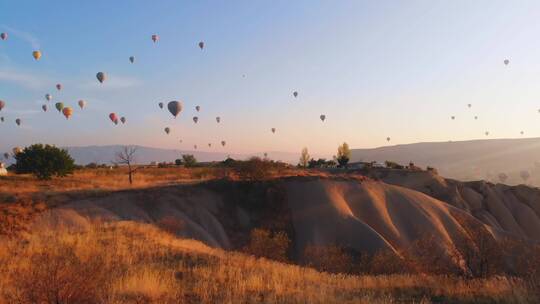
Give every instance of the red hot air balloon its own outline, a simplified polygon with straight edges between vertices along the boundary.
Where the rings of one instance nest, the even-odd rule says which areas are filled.
[[[114,113],[110,113],[109,116],[110,120],[114,123],[117,124],[118,122],[118,118],[116,114]]]

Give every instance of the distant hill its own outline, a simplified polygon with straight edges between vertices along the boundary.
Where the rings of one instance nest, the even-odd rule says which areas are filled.
[[[244,154],[230,154],[223,152],[210,152],[191,150],[185,150],[165,149],[140,146],[136,146],[137,150],[135,162],[139,164],[147,164],[153,162],[172,162],[176,159],[181,158],[181,154],[192,154],[196,157],[198,161],[204,162],[215,161],[221,161],[225,159],[229,156],[235,159],[245,159],[251,156],[257,156],[262,157],[264,153]],[[94,146],[72,147],[65,147],[78,164],[83,165],[94,162],[100,164],[110,164],[115,158],[115,154],[124,147],[120,145],[109,145],[107,146]],[[279,160],[291,163],[297,163],[299,156],[300,155],[296,153],[280,152],[268,152],[268,157],[274,160]]]
[[[499,173],[503,172],[507,174],[509,178],[506,182],[512,184],[522,183],[525,181],[520,176],[520,171],[527,170],[531,176],[527,182],[536,185],[540,185],[540,138],[526,138],[522,139],[500,139],[447,142],[420,143],[382,147],[371,149],[353,149],[351,161],[375,161],[382,162],[389,160],[404,164],[412,162],[419,166],[434,166],[442,176],[463,180],[473,180],[486,179],[497,183]]]

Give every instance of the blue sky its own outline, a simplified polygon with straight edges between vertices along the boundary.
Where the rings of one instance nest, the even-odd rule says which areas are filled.
[[[0,151],[39,142],[64,146],[81,145],[134,144],[189,150],[196,144],[203,149],[243,153],[267,151],[300,151],[305,145],[315,154],[332,155],[339,143],[345,141],[356,148],[426,141],[440,141],[485,138],[484,131],[490,131],[490,138],[502,138],[540,135],[540,3],[533,1],[234,1],[22,1],[9,0],[0,2],[0,32],[7,32],[10,38],[0,42],[0,99],[8,104],[0,114],[7,120],[0,124]],[[183,100],[184,110],[176,120],[156,104],[172,100]],[[76,109],[73,117],[68,121],[53,109],[58,100]],[[115,126],[107,119],[110,112],[127,117],[127,124]],[[47,113],[40,111],[47,92],[54,96]],[[95,75],[101,70],[110,77],[102,86],[97,82]],[[31,56],[34,49],[42,50],[43,58],[36,62]],[[88,101],[87,109],[79,110],[76,103],[80,98]],[[154,45],[149,37],[157,33],[161,40]],[[14,124],[16,117],[24,121],[20,128]],[[64,90],[56,91],[55,83],[63,83]],[[195,114],[201,119],[196,126],[191,120]],[[136,56],[135,64],[129,64],[128,56]],[[163,132],[165,126],[173,129],[169,136]],[[202,52],[197,46],[203,40],[206,45]],[[227,140],[226,148],[218,147],[221,140]],[[328,117],[324,123],[319,120],[321,113]],[[199,114],[193,109],[197,105],[203,108]],[[215,122],[216,115],[223,119],[220,125]],[[502,62],[507,58],[511,61],[507,67]],[[298,99],[292,96],[293,91],[299,91]],[[206,149],[208,141],[215,145]]]

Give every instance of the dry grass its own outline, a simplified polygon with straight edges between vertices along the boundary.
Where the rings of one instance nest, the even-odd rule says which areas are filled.
[[[179,239],[152,226],[127,222],[98,226],[88,231],[39,232],[18,240],[4,240],[0,250],[0,303],[118,303],[392,303],[401,302],[412,303],[451,302],[488,303],[537,303],[539,299],[529,292],[520,280],[502,277],[483,280],[462,280],[458,278],[414,275],[366,276],[332,275],[301,267],[210,248],[197,241]]]

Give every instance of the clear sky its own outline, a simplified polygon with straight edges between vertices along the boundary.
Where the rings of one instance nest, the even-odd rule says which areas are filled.
[[[195,143],[203,149],[244,153],[267,151],[298,151],[306,145],[313,154],[332,155],[339,143],[345,141],[355,148],[428,141],[441,141],[486,138],[483,132],[490,131],[489,138],[502,138],[540,135],[540,3],[536,1],[432,1],[336,1],[288,0],[254,1],[103,0],[73,1],[6,0],[0,2],[0,32],[8,32],[8,39],[0,42],[0,99],[8,104],[0,114],[6,118],[0,125],[0,151],[39,142],[63,146],[119,144],[135,144],[166,148],[191,149]],[[176,120],[156,104],[172,100],[183,100],[184,110]],[[58,100],[76,109],[69,122],[53,109]],[[110,112],[127,117],[127,124],[115,126],[107,119]],[[54,96],[47,113],[40,111],[47,92]],[[99,70],[107,73],[109,79],[101,86],[94,77]],[[34,49],[42,50],[43,56],[38,62],[31,57]],[[77,106],[78,99],[87,100],[87,108],[81,111]],[[151,34],[158,34],[161,40],[155,45],[151,40]],[[203,52],[196,46],[200,40],[206,42]],[[22,127],[16,127],[15,118],[22,118]],[[63,83],[64,89],[56,91],[55,83]],[[128,56],[136,56],[135,64],[129,64]],[[169,136],[163,132],[165,126],[173,129]],[[195,125],[191,119],[195,114],[201,120]],[[318,120],[321,113],[327,116],[325,123]],[[218,145],[221,140],[228,141],[225,149]],[[199,114],[193,109],[197,105],[203,108]],[[217,115],[223,120],[219,125],[214,121]],[[208,141],[214,143],[212,149],[206,149]],[[502,62],[507,58],[511,61],[507,67]],[[298,99],[293,97],[293,91],[299,91]]]

